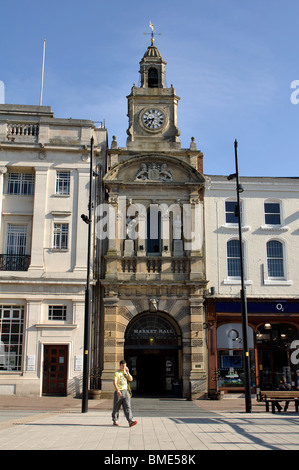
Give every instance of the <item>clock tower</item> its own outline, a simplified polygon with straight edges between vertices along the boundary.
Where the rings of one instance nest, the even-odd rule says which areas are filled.
[[[127,143],[127,147],[131,149],[142,149],[146,147],[148,149],[162,150],[167,148],[178,149],[180,148],[179,130],[177,126],[177,108],[179,99],[172,84],[170,88],[165,88],[165,69],[166,63],[157,48],[153,44],[153,39],[151,44],[147,49],[140,63],[140,87],[132,86],[131,94],[127,97],[128,101],[128,107],[129,127],[127,131],[128,136]]]
[[[121,359],[125,358],[134,377],[133,393],[176,394],[195,397],[203,396],[207,390],[207,361],[205,319],[203,304],[206,284],[204,254],[203,205],[204,178],[202,174],[203,153],[198,149],[192,136],[189,148],[181,149],[180,134],[177,123],[177,112],[179,99],[173,86],[165,87],[165,70],[166,64],[154,42],[152,34],[152,40],[140,62],[140,86],[133,86],[128,97],[128,123],[126,148],[118,147],[115,135],[108,151],[109,168],[103,179],[107,199],[106,210],[109,214],[109,228],[104,245],[107,249],[100,265],[105,266],[100,283],[102,291],[102,320],[101,343],[103,347],[100,367],[102,371],[101,381],[103,397],[111,395],[113,391],[112,376]],[[155,378],[149,376],[148,370],[154,371]]]

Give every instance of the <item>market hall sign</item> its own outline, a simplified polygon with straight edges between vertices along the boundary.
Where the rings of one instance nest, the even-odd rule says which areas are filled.
[[[151,349],[180,349],[180,337],[167,319],[159,315],[153,314],[144,314],[134,320],[129,326],[125,334],[125,349],[149,347]]]
[[[169,336],[169,335],[173,336],[177,336],[176,335],[173,329],[169,329],[159,328],[160,329],[155,328],[153,329],[134,329],[130,331],[130,337],[137,336],[141,336],[146,337],[154,335],[165,336],[165,335]]]
[[[247,310],[248,314],[277,314],[286,315],[295,314],[295,313],[299,314],[299,302],[276,301],[278,302],[247,302]],[[216,313],[241,313],[241,302],[216,302]]]

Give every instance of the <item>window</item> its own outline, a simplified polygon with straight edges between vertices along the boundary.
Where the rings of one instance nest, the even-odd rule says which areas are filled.
[[[217,360],[218,378],[218,387],[229,387],[233,388],[244,387],[244,365],[242,347],[243,349],[243,338],[242,323],[227,323],[220,325],[217,329],[217,346],[218,356]],[[251,385],[255,387],[255,369],[254,332],[250,326],[248,326],[248,344],[250,364]]]
[[[35,179],[33,174],[14,173],[10,172],[7,177],[7,194],[20,195],[34,195],[34,181]]]
[[[70,193],[70,172],[66,171],[57,171],[56,176],[56,194],[61,195],[69,195]]]
[[[226,224],[238,224],[238,216],[237,205],[237,201],[225,201],[225,220]],[[241,224],[242,222],[242,203],[240,200]]]
[[[48,311],[48,320],[54,320],[65,321],[66,319],[66,315],[67,307],[62,305],[50,305]]]
[[[54,223],[54,231],[53,248],[56,249],[67,249],[68,245],[68,224],[66,223]]]
[[[236,277],[240,278],[241,276],[240,254],[239,240],[230,240],[227,244],[227,265],[228,277]]]
[[[24,306],[8,306],[0,305],[0,370],[13,371],[22,371],[23,340],[24,320]]]
[[[27,271],[30,264],[30,255],[26,255],[27,235],[27,225],[7,224],[6,253],[0,255],[0,270],[15,271]]]
[[[279,225],[281,224],[280,205],[279,203],[269,202],[265,202],[264,206],[265,214],[265,224],[268,225]]]
[[[148,72],[148,87],[150,88],[154,87],[152,88],[158,87],[158,72],[156,68],[150,68]]]
[[[26,254],[26,247],[27,225],[20,225],[8,224],[7,238],[7,242],[6,255],[17,255],[22,256]]]
[[[150,208],[147,212],[147,254],[154,254],[158,255],[161,254],[161,213],[157,204],[152,204]]]
[[[284,266],[283,251],[283,247],[282,243],[276,240],[272,240],[267,243],[267,254],[268,276],[270,278],[284,278]]]

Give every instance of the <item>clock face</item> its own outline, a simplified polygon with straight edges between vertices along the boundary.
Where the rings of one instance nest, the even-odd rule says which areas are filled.
[[[163,114],[160,110],[153,108],[148,110],[143,114],[143,122],[146,127],[151,130],[157,130],[163,126],[164,122],[164,116]]]

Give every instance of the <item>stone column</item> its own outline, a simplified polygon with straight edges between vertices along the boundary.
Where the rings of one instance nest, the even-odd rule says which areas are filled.
[[[33,215],[32,234],[31,263],[28,272],[35,272],[36,275],[40,275],[40,272],[44,270],[44,250],[46,211],[46,204],[48,192],[48,186],[47,182],[48,178],[48,167],[35,167],[35,182],[34,205]]]
[[[76,230],[73,230],[72,237],[76,237],[75,245],[75,253],[73,255],[75,259],[74,271],[81,272],[84,277],[86,275],[87,263],[87,253],[88,245],[87,247],[88,233],[88,225],[83,222],[81,218],[81,214],[85,214],[88,215],[88,207],[90,178],[89,167],[78,169],[77,178],[74,178],[77,184],[76,192],[74,192],[74,199],[77,192],[77,199],[76,203],[77,209],[74,213],[74,218],[76,214]]]
[[[38,396],[41,391],[43,375],[42,352],[42,344],[40,340],[40,334],[35,326],[41,322],[42,301],[37,295],[37,298],[27,298],[26,327],[24,338],[24,346],[23,353],[25,356],[25,369],[23,372],[24,379],[22,385],[22,390],[19,390],[19,393],[25,396],[30,393]],[[31,363],[29,368],[29,357]]]
[[[111,296],[104,298],[104,346],[103,344],[104,352],[104,359],[103,370],[101,380],[101,397],[108,398],[112,396],[114,392],[113,377],[114,371],[119,368],[119,362],[122,358],[120,353],[117,347],[117,327],[116,325],[118,297],[114,296],[114,292],[111,292]]]
[[[1,235],[2,214],[2,202],[3,198],[4,182],[4,175],[7,171],[7,168],[5,167],[0,167],[0,237]]]
[[[191,370],[190,374],[191,390],[192,397],[199,397],[207,392],[206,350],[205,335],[203,327],[203,297],[190,298],[190,323],[191,345]]]

